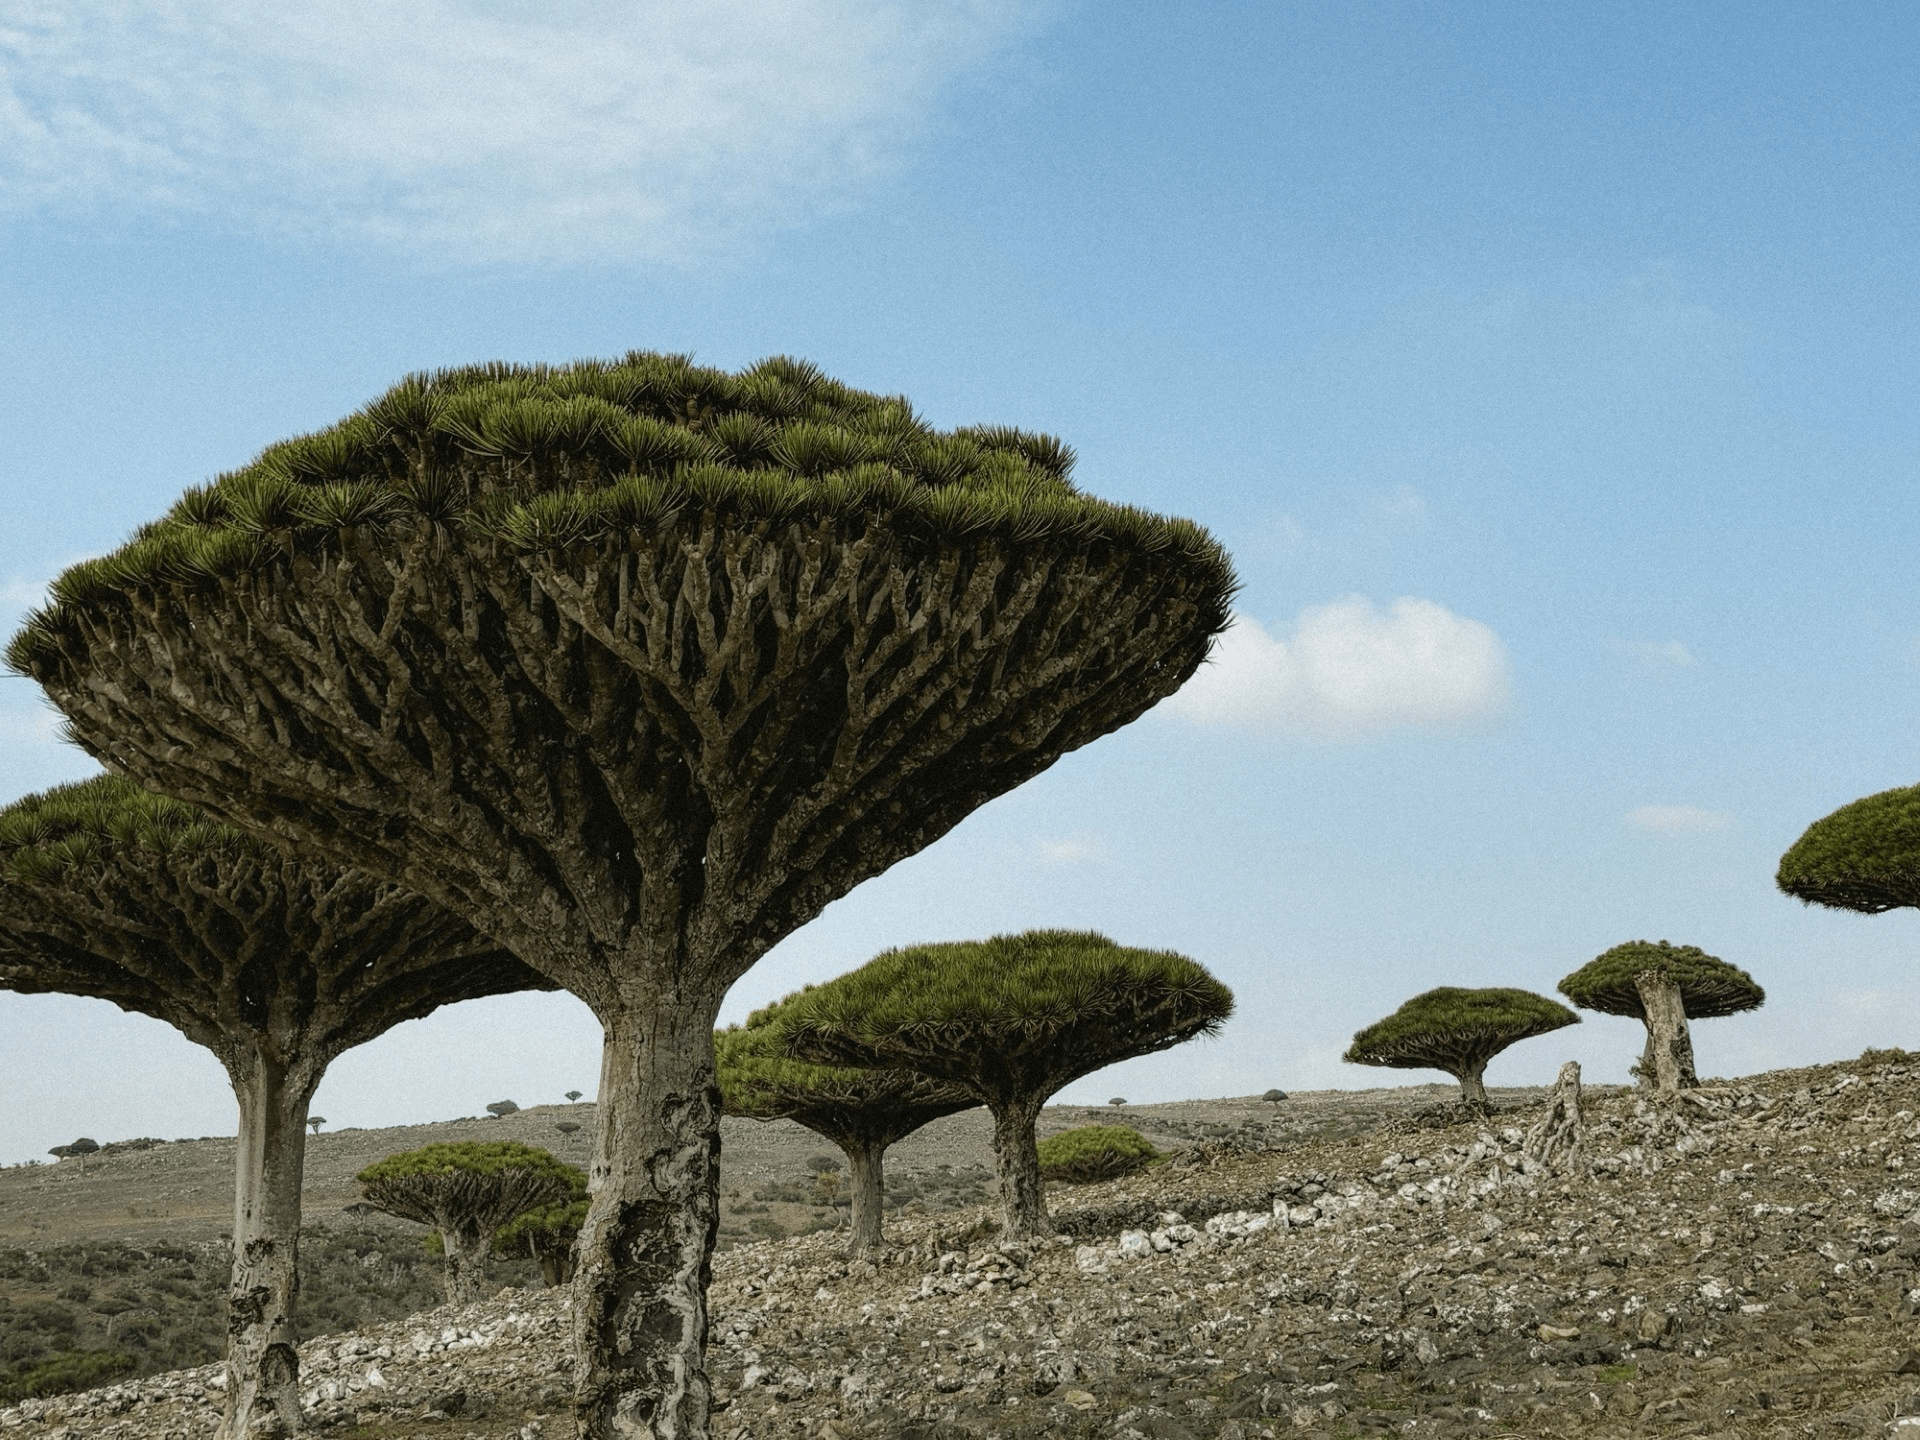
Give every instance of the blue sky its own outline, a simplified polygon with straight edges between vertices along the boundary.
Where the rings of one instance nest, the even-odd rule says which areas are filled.
[[[1915,13],[1904,5],[1130,4],[820,0],[464,5],[161,3],[69,8],[0,0],[0,599],[15,618],[63,564],[110,547],[182,490],[282,437],[331,422],[415,367],[676,349],[728,367],[791,352],[865,388],[905,392],[936,423],[1008,422],[1065,436],[1090,491],[1202,520],[1231,548],[1244,581],[1240,627],[1188,693],[997,802],[793,936],[736,987],[727,1016],[900,943],[1066,924],[1187,951],[1235,987],[1241,1008],[1222,1038],[1092,1076],[1069,1097],[1150,1099],[1432,1079],[1340,1065],[1350,1033],[1436,983],[1552,985],[1606,946],[1635,937],[1694,943],[1749,969],[1771,994],[1763,1011],[1697,1027],[1703,1071],[1736,1074],[1912,1041],[1920,920],[1807,911],[1771,889],[1774,862],[1807,823],[1857,795],[1915,781],[1920,604],[1911,558],[1918,514]],[[0,996],[0,1161],[73,1138],[232,1133],[232,1104],[217,1065],[164,1027],[91,1001]],[[539,995],[454,1007],[341,1059],[315,1106],[337,1126],[447,1117],[593,1086],[598,1034],[577,1001]],[[87,773],[22,679],[0,681],[0,800]],[[1639,1049],[1633,1023],[1599,1016],[1496,1060],[1493,1081],[1544,1081],[1565,1057],[1618,1081]]]

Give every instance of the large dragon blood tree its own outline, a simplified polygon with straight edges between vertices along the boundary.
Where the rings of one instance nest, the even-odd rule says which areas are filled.
[[[853,972],[780,1001],[777,1030],[790,1055],[817,1063],[910,1069],[954,1084],[974,1095],[991,1112],[1004,1235],[1019,1239],[1049,1234],[1034,1125],[1047,1099],[1068,1083],[1112,1063],[1161,1050],[1216,1030],[1232,1014],[1232,994],[1200,965],[1173,952],[1127,948],[1096,932],[1034,931],[980,941],[921,945],[886,952]]]
[[[731,1027],[715,1034],[718,1077],[725,1114],[765,1121],[788,1118],[825,1137],[847,1156],[850,1184],[850,1250],[865,1254],[879,1247],[883,1234],[885,1150],[933,1120],[980,1105],[979,1097],[956,1085],[900,1069],[864,1069],[809,1064],[788,1058],[777,1045],[777,1018],[785,1001],[756,1013],[749,1027]]]
[[[1760,1007],[1766,994],[1748,973],[1693,946],[1678,946],[1662,942],[1631,941],[1613,947],[1559,982],[1558,990],[1580,1008],[1641,1019],[1648,1033],[1643,1056],[1635,1071],[1643,1088],[1667,1093],[1698,1085],[1688,1020],[1720,1017]]]
[[[9,647],[10,664],[42,682],[81,744],[117,769],[254,833],[390,876],[445,904],[587,1002],[605,1029],[590,1213],[579,1238],[573,1312],[577,1425],[583,1434],[678,1440],[707,1433],[706,1284],[718,1219],[713,1022],[725,990],[771,946],[850,888],[938,838],[976,807],[1144,712],[1190,677],[1225,624],[1235,582],[1226,555],[1200,527],[1085,497],[1068,479],[1072,453],[1052,438],[997,427],[935,432],[901,399],[861,393],[783,358],[733,374],[639,352],[619,361],[554,368],[495,365],[415,376],[331,429],[272,447],[244,468],[194,490],[116,553],[70,568]]]
[[[240,1440],[256,1416],[274,1411],[281,1427],[297,1430],[297,1247],[309,1102],[329,1063],[341,1053],[447,1002],[554,985],[434,902],[367,873],[256,841],[120,777],[106,776],[23,798],[0,812],[0,988],[95,997],[164,1021],[215,1054],[229,1075],[239,1107],[224,1435]]]
[[[1871,914],[1898,908],[1920,908],[1920,786],[1885,791],[1851,802],[1811,825],[1781,858],[1776,877],[1777,888],[1807,903]]]
[[[1463,1105],[1482,1110],[1488,1107],[1483,1073],[1493,1057],[1518,1041],[1578,1023],[1579,1017],[1558,1002],[1522,989],[1499,987],[1472,988],[1440,987],[1409,999],[1393,1014],[1357,1032],[1343,1059],[1349,1063],[1413,1069],[1438,1069],[1453,1075],[1461,1087]]]

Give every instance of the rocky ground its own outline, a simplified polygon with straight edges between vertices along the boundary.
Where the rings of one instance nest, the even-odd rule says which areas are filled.
[[[714,1432],[725,1440],[957,1440],[1023,1436],[1239,1440],[1257,1437],[1796,1436],[1920,1434],[1920,1355],[1914,1352],[1920,1273],[1920,1095],[1920,1057],[1889,1052],[1838,1065],[1712,1085],[1659,1105],[1625,1092],[1587,1096],[1588,1150],[1573,1167],[1545,1168],[1524,1151],[1538,1100],[1478,1122],[1430,1105],[1358,1106],[1295,1137],[1211,1138],[1135,1179],[1052,1194],[1064,1235],[1041,1246],[998,1245],[984,1208],[896,1219],[880,1264],[849,1263],[830,1232],[741,1246],[716,1260],[711,1361],[723,1403]],[[302,1357],[314,1428],[330,1437],[492,1439],[567,1436],[564,1296],[511,1290],[492,1301],[307,1344]],[[209,1436],[218,1376],[204,1368],[0,1411],[0,1433],[78,1440]]]

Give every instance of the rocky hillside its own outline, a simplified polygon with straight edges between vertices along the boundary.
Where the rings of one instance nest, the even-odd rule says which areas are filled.
[[[733,1440],[928,1440],[1028,1436],[1243,1440],[1256,1436],[1919,1435],[1920,1179],[1920,1058],[1891,1051],[1844,1064],[1713,1085],[1658,1106],[1627,1093],[1587,1094],[1588,1149],[1573,1167],[1544,1167],[1525,1152],[1538,1100],[1481,1123],[1403,1105],[1352,1132],[1253,1147],[1222,1137],[1192,1146],[1173,1164],[1128,1181],[1053,1193],[1061,1238],[1036,1247],[997,1244],[984,1209],[895,1219],[881,1264],[848,1263],[829,1232],[739,1247],[718,1258],[713,1299],[713,1365],[724,1405],[714,1431]],[[565,1435],[564,1296],[512,1290],[487,1303],[310,1342],[303,1350],[308,1396],[322,1432],[356,1438]],[[210,1433],[218,1377],[206,1367],[0,1412],[0,1432],[35,1437],[197,1437]]]

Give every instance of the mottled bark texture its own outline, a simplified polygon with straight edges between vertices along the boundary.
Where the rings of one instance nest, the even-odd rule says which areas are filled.
[[[364,1200],[380,1211],[430,1226],[442,1236],[447,1294],[454,1303],[477,1301],[489,1293],[487,1262],[495,1231],[526,1212],[566,1199],[570,1188],[566,1178],[550,1173],[511,1166],[482,1173],[460,1169],[361,1179]]]
[[[1047,1213],[1039,1161],[1035,1125],[1046,1096],[1026,1093],[1005,1096],[989,1106],[993,1121],[993,1145],[1004,1235],[1014,1239],[1039,1238],[1053,1233]]]
[[[31,826],[38,843],[0,846],[0,988],[91,996],[165,1021],[216,1054],[229,1074],[239,1105],[226,1423],[222,1434],[238,1440],[258,1416],[272,1414],[286,1431],[297,1430],[297,1246],[307,1106],[328,1065],[338,1054],[451,1000],[551,985],[430,901],[370,876],[264,847],[227,832],[209,839],[204,819],[140,794],[127,781],[105,778],[17,803],[7,817],[34,821],[43,802],[81,797],[86,814],[138,822],[73,826],[63,819]]]
[[[856,1069],[801,1064],[775,1056],[750,1053],[756,1031],[721,1031],[720,1080],[725,1113],[757,1120],[791,1119],[828,1139],[847,1156],[850,1186],[850,1250],[859,1255],[877,1249],[883,1238],[885,1152],[891,1145],[934,1120],[979,1105],[979,1099],[958,1086],[902,1070]]]
[[[938,838],[976,807],[1143,712],[1191,675],[1225,617],[1225,569],[1178,553],[1090,538],[946,537],[872,513],[750,522],[680,511],[652,527],[535,551],[418,517],[334,532],[325,541],[218,581],[138,586],[112,603],[64,612],[27,660],[85,747],[108,763],[256,833],[391,875],[446,904],[588,1002],[608,1032],[594,1196],[574,1288],[583,1349],[580,1410],[587,1435],[704,1436],[703,1303],[694,1298],[713,1233],[712,1156],[717,1144],[711,1026],[726,988],[772,945],[855,885]],[[609,1398],[627,1378],[643,1390]]]
[[[1528,1132],[1524,1146],[1525,1154],[1553,1170],[1584,1174],[1586,1134],[1582,1106],[1581,1070],[1578,1063],[1569,1061],[1561,1066],[1544,1115]]]
[[[1642,1086],[1664,1093],[1698,1086],[1686,1008],[1679,983],[1658,971],[1648,970],[1635,977],[1648,1036],[1639,1078]]]
[[[1483,1079],[1485,1067],[1485,1061],[1476,1065],[1453,1072],[1461,1085],[1462,1103],[1470,1108],[1483,1111],[1490,1107]]]

